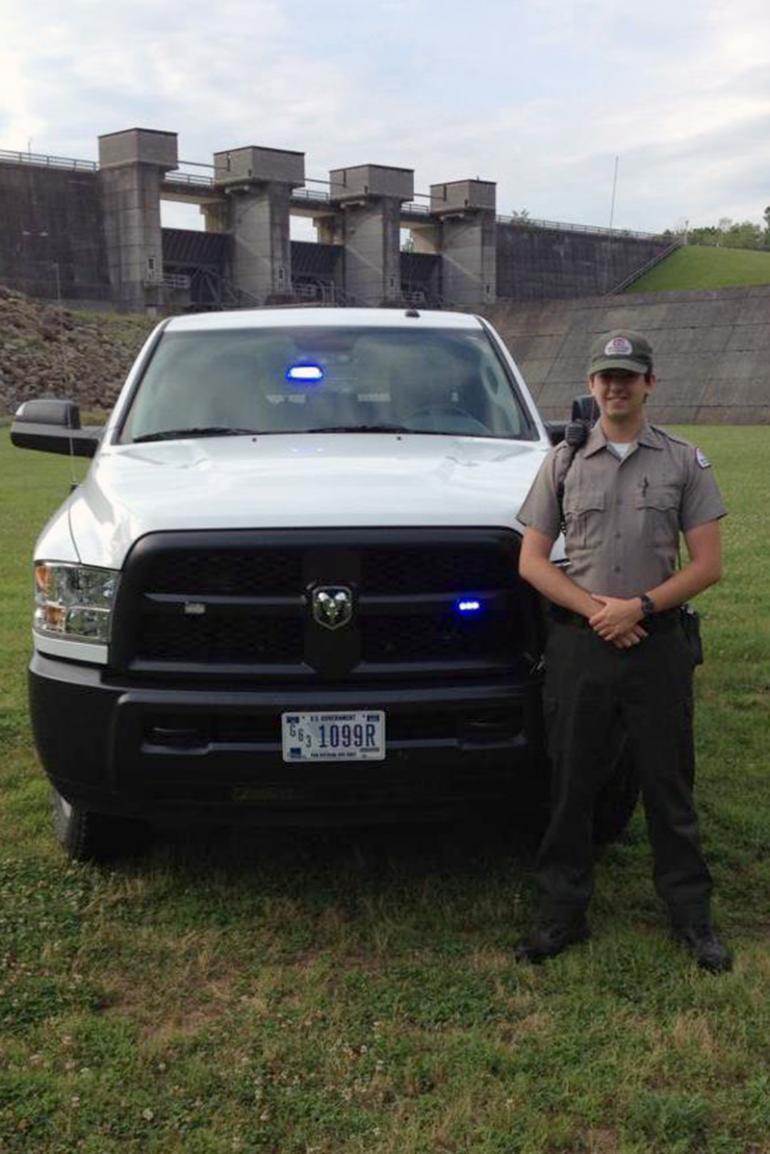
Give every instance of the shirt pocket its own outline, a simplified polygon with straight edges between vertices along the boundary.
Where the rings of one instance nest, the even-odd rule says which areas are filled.
[[[569,554],[570,548],[596,548],[602,541],[602,526],[606,504],[606,494],[601,490],[593,488],[579,488],[564,496],[564,515],[566,527],[566,549]]]
[[[636,491],[634,503],[641,520],[642,532],[646,541],[653,546],[665,546],[676,548],[679,531],[679,510],[681,495],[679,486],[673,483],[662,483],[643,486]]]

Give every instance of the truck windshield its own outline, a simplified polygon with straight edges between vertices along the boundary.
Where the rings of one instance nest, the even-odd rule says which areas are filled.
[[[516,391],[515,383],[484,330],[339,327],[333,329],[316,327],[239,329],[164,334],[138,387],[121,434],[121,441],[158,440],[206,431],[208,436],[252,432],[261,434],[390,431],[498,438],[537,439],[537,432]]]

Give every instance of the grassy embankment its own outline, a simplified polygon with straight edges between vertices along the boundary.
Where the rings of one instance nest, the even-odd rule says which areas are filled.
[[[712,289],[724,287],[760,284],[770,284],[770,252],[721,248],[706,246],[687,246],[676,251],[625,290],[630,293],[661,291]]]
[[[667,938],[665,922],[652,892],[643,821],[637,813],[626,843],[607,850],[599,867],[592,942],[539,969],[516,967],[510,953],[532,907],[527,855],[500,832],[293,833],[181,838],[160,845],[143,860],[108,869],[67,865],[51,838],[46,787],[29,740],[23,673],[29,644],[30,550],[41,523],[68,489],[67,459],[10,450],[6,432],[0,440],[2,722],[0,776],[0,1150],[4,1154],[224,1154],[265,1151],[287,1154],[414,1154],[418,1152],[666,1154],[768,1154],[770,1150],[770,826],[767,747],[770,634],[769,429],[702,428],[696,437],[715,462],[732,513],[725,523],[727,569],[723,583],[700,599],[706,617],[707,663],[698,673],[699,800],[705,843],[717,882],[717,918],[737,953],[735,973],[718,978],[698,972]]]

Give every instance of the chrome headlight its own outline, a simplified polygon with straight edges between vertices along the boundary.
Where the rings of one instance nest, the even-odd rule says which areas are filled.
[[[40,561],[34,565],[35,587],[34,628],[49,635],[70,638],[75,640],[105,643],[109,641],[111,612],[119,576],[117,571],[73,564]]]

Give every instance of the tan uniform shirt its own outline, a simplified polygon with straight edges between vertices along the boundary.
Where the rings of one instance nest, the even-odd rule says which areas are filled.
[[[621,461],[609,446],[600,423],[595,424],[585,445],[578,450],[564,480],[565,541],[569,576],[581,587],[592,593],[623,598],[634,597],[662,583],[676,571],[679,533],[724,516],[726,512],[712,469],[702,452],[687,442],[659,428],[644,424],[635,447]],[[571,450],[563,442],[549,452],[518,515],[520,522],[555,540],[561,531],[557,486],[565,471]]]

